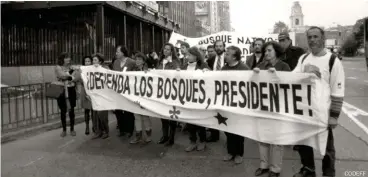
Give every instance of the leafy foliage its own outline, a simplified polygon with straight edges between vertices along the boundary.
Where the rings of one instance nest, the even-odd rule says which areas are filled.
[[[274,28],[273,33],[279,33],[285,31],[289,32],[290,31],[288,27],[284,22],[280,21],[278,23],[277,21],[274,25]]]

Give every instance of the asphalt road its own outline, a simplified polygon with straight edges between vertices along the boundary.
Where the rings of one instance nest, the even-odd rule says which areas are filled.
[[[60,139],[60,129],[47,132],[34,136],[7,143],[2,145],[1,176],[6,177],[26,177],[30,176],[41,177],[115,177],[129,176],[186,177],[210,177],[215,176],[252,177],[259,164],[258,146],[255,141],[246,139],[245,146],[244,164],[238,165],[221,161],[225,151],[225,137],[222,133],[220,142],[208,144],[206,151],[189,153],[183,151],[189,142],[188,135],[181,132],[177,132],[176,144],[170,148],[165,148],[153,142],[147,145],[130,145],[128,139],[116,137],[117,132],[115,128],[116,122],[114,115],[110,115],[111,137],[105,140],[100,139],[92,140],[90,136],[84,135],[84,124],[76,125],[77,137],[68,136]],[[356,114],[348,115],[344,112],[340,118],[340,125],[334,130],[337,159],[336,168],[336,177],[344,177],[346,172],[359,171],[364,171],[368,177],[368,134],[350,118],[352,116],[368,128],[368,117]],[[361,59],[344,60],[346,75],[346,96],[345,100],[350,106],[348,112],[359,107],[364,112],[368,112],[368,87],[366,66]],[[285,147],[282,176],[289,177],[298,171],[300,166],[299,158],[296,152],[292,151],[290,147]],[[159,119],[153,119],[153,138],[156,142],[162,133]],[[321,157],[317,155],[316,159],[317,171],[321,177]]]

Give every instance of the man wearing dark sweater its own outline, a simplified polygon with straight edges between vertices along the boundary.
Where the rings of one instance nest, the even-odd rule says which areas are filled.
[[[244,146],[244,138],[245,137],[234,134],[226,132],[225,133],[225,134],[227,138],[227,150],[228,154],[224,157],[223,161],[229,161],[234,160],[235,164],[240,164],[243,162]],[[227,48],[224,58],[226,63],[221,70],[223,71],[240,70],[249,70],[249,67],[241,61],[241,51],[238,47],[232,46],[231,46]]]
[[[302,55],[305,53],[303,49],[299,47],[295,46],[292,46],[292,41],[290,38],[288,33],[286,32],[281,32],[278,37],[279,43],[280,45],[283,49],[283,53],[280,58],[282,61],[288,64],[291,70],[293,70],[296,66],[301,55]]]

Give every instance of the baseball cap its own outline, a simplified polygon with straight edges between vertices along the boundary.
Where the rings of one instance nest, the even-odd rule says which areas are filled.
[[[280,34],[279,32],[278,38],[279,40],[283,39],[290,38],[289,33],[287,32],[281,32]]]

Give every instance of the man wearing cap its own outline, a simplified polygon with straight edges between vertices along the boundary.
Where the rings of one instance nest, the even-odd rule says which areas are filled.
[[[288,32],[281,32],[278,36],[278,40],[284,51],[284,52],[281,57],[281,60],[285,62],[289,65],[290,69],[293,70],[296,66],[301,55],[302,55],[305,53],[303,49],[299,47],[295,46],[292,46],[292,40],[291,40],[289,35]]]
[[[264,45],[265,41],[264,39],[260,38],[256,38],[252,44],[252,50],[253,54],[249,56],[246,57],[246,62],[245,62],[247,66],[251,69],[253,69],[259,64],[263,61],[262,54],[262,46]]]

